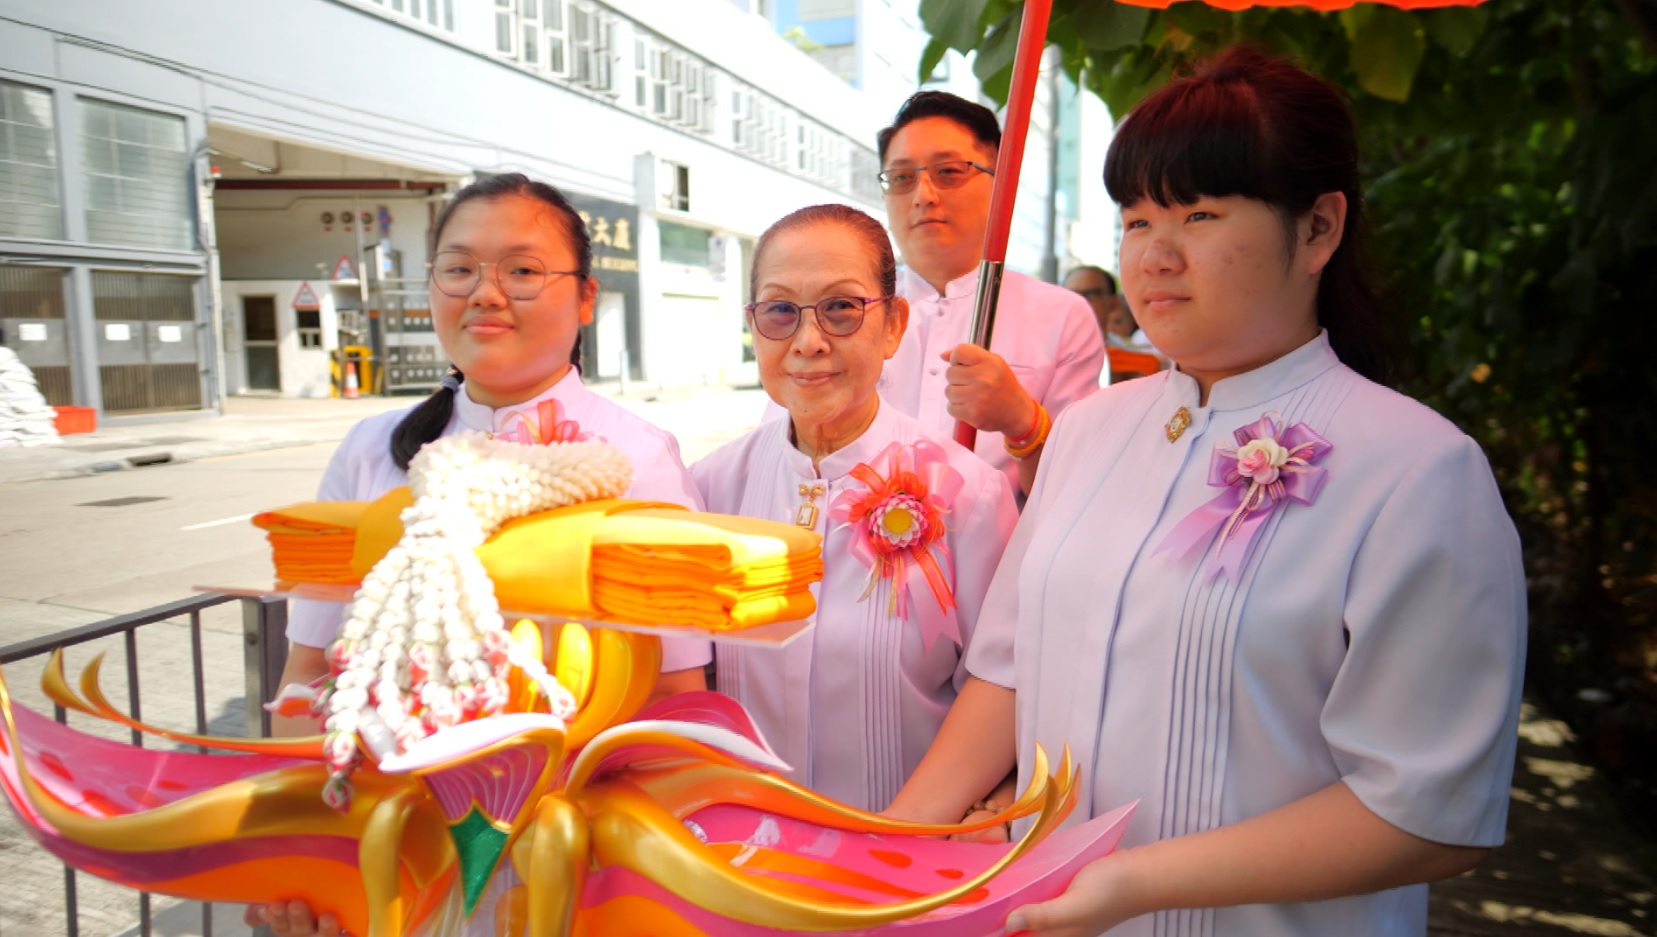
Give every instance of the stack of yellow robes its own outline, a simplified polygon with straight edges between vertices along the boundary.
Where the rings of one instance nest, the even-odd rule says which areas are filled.
[[[266,530],[273,549],[276,578],[282,583],[355,584],[362,578],[351,569],[358,522],[368,504],[361,502],[310,502],[256,516],[254,523]]]
[[[816,608],[808,587],[822,577],[821,538],[813,532],[787,524],[729,515],[692,512],[674,505],[613,499],[550,510],[509,521],[477,551],[494,584],[503,610],[660,625],[679,625],[711,630],[731,630],[805,618]],[[373,502],[319,502],[302,504],[258,515],[253,522],[270,533],[278,579],[294,583],[356,583],[403,534],[399,514],[411,501],[406,487]]]

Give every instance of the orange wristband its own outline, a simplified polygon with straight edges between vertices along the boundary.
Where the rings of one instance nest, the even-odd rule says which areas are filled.
[[[1038,405],[1038,417],[1036,427],[1023,438],[1015,442],[1004,439],[1004,448],[1010,456],[1016,460],[1022,460],[1027,458],[1044,445],[1052,426],[1051,419],[1045,408]]]
[[[1031,427],[1023,433],[1016,436],[1004,435],[1004,442],[1012,448],[1022,448],[1040,429],[1045,412],[1044,407],[1037,401],[1036,410]]]

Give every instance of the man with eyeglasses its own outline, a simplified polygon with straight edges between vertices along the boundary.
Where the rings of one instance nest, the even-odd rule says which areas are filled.
[[[969,345],[976,276],[987,223],[1000,128],[991,110],[944,92],[923,91],[912,96],[878,137],[888,223],[905,265],[898,278],[898,293],[910,302],[909,328],[883,375],[880,393],[887,402],[932,428],[948,434],[958,418],[979,429],[975,452],[1005,473],[1018,491],[1029,492],[1047,430],[1062,409],[1097,388],[1106,353],[1089,305],[1075,293],[1010,270],[1004,275],[990,350]]]

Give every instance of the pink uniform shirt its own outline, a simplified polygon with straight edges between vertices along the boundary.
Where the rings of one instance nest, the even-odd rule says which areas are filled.
[[[832,798],[865,810],[884,810],[927,750],[965,677],[961,647],[942,637],[925,650],[919,626],[890,612],[891,582],[882,578],[864,600],[870,570],[852,552],[853,529],[830,520],[828,507],[842,492],[868,489],[850,474],[855,465],[872,460],[890,443],[937,442],[965,483],[946,518],[960,633],[970,646],[985,591],[1017,517],[1005,478],[968,452],[883,404],[873,424],[857,441],[823,459],[819,469],[789,442],[789,420],[770,421],[698,462],[691,471],[710,510],[791,523],[801,503],[800,485],[823,483],[815,529],[824,536],[825,579],[813,589],[818,602],[813,629],[783,649],[717,646],[717,688],[746,705],[769,742],[793,768],[792,779]],[[911,595],[910,601],[933,601],[930,595]]]

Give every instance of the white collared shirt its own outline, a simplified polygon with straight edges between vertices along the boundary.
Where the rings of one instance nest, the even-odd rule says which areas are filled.
[[[1097,390],[1106,359],[1104,344],[1090,306],[1078,293],[1011,271],[1004,273],[990,349],[1005,359],[1024,389],[1047,409],[1055,420],[1067,406]],[[886,401],[934,432],[952,437],[955,422],[948,414],[945,373],[949,365],[939,357],[969,340],[977,276],[975,271],[949,282],[943,295],[907,267],[899,273],[897,292],[910,302],[909,325],[896,354],[886,363],[879,390]],[[1001,433],[979,433],[974,452],[1007,475],[1015,492],[1019,489],[1017,463],[1005,452]]]

